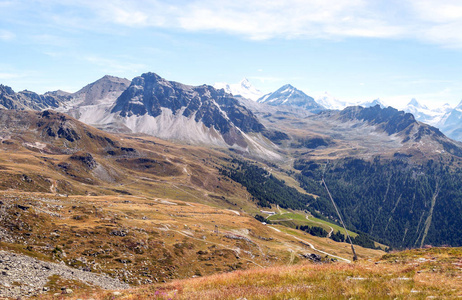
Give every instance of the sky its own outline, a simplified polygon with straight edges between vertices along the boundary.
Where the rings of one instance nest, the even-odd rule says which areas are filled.
[[[379,99],[400,109],[413,98],[430,107],[438,107],[446,103],[456,106],[462,99],[462,0],[307,0],[264,1],[254,0],[169,0],[0,0],[0,84],[7,85],[18,91],[26,89],[40,93],[59,89],[74,92],[107,74],[131,79],[146,72],[153,72],[167,79],[192,85],[213,84],[217,82],[237,83],[245,77],[256,87],[265,93],[274,91],[283,85],[289,83],[311,96],[316,97],[326,92],[338,99],[352,102]]]

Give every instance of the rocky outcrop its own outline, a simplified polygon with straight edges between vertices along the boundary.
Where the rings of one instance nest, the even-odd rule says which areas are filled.
[[[78,152],[70,156],[70,159],[75,161],[79,162],[88,169],[93,170],[91,169],[95,169],[98,165],[98,164],[90,153],[86,152]]]
[[[69,280],[76,280],[91,285],[95,285],[105,289],[128,289],[129,285],[103,274],[98,274],[75,269],[62,264],[41,261],[37,259],[24,255],[0,250],[0,297],[14,298],[24,296],[32,296],[44,293],[49,290],[46,286],[49,281],[50,276],[56,275]],[[63,292],[68,293],[73,291],[67,291],[63,286]]]
[[[0,85],[0,104],[3,108],[7,109],[26,110],[42,110],[52,108],[58,108],[61,104],[70,100],[71,96],[65,93],[61,92],[52,92],[42,95],[29,91],[25,90],[18,93],[14,92],[9,86]]]

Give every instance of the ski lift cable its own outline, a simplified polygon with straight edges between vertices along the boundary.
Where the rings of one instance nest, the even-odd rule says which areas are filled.
[[[347,230],[340,213],[330,192],[325,182],[324,177],[324,173],[322,177],[322,182],[330,198],[338,216],[340,220],[345,231],[347,237],[351,246],[351,247],[353,254],[353,261],[355,261],[357,260],[357,256],[355,250],[350,236]]]

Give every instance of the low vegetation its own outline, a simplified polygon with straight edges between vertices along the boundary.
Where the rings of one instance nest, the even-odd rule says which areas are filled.
[[[315,264],[306,262],[291,266],[282,266],[212,275],[206,277],[175,281],[169,283],[145,286],[126,291],[114,292],[110,291],[84,292],[65,299],[89,298],[100,299],[262,299],[392,299],[454,299],[462,296],[462,248],[432,248],[406,251],[388,254],[377,260],[362,260],[353,264],[339,262],[323,264]],[[39,299],[51,299],[45,296]]]

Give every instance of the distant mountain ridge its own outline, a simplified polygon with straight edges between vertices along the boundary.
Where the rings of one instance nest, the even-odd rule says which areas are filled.
[[[39,110],[53,109],[71,114],[77,117],[80,117],[78,110],[81,106],[101,104],[103,102],[110,102],[111,106],[115,99],[130,85],[130,80],[107,75],[100,79],[86,86],[74,93],[70,93],[60,90],[47,92],[42,95],[26,90],[15,93],[11,87],[0,85],[0,105],[6,109],[29,110]]]
[[[228,145],[234,139],[239,140],[241,145],[246,145],[240,137],[239,130],[235,132],[222,120],[213,125],[212,119],[216,117],[220,119],[221,113],[204,114],[205,106],[196,114],[194,106],[195,100],[180,115],[187,117],[189,111],[195,113],[194,122],[202,122],[206,128],[217,128],[225,134],[229,132],[234,138],[226,137],[226,140],[219,138],[210,138],[210,134],[206,134],[195,126],[188,126],[190,130],[195,131],[188,134],[179,134],[180,129],[173,130],[172,124],[160,128],[158,124],[172,121],[172,118],[164,117],[163,121],[158,120],[156,129],[152,129],[148,123],[139,121],[135,122],[132,116],[128,122],[128,116],[122,111],[116,114],[114,108],[120,95],[129,88],[131,81],[127,79],[107,75],[73,93],[69,93],[59,90],[46,93],[42,95],[26,90],[15,93],[9,86],[0,85],[0,108],[23,110],[39,110],[53,109],[70,115],[83,122],[108,131],[129,132],[143,132],[166,138],[188,140],[188,136],[192,138],[192,142],[202,142],[215,144]],[[262,93],[246,79],[237,84],[215,83],[215,88],[223,89],[225,93],[232,92],[241,103],[245,107],[256,111],[259,102],[276,108],[298,109],[300,108],[310,113],[317,113],[326,109],[333,109],[338,110],[353,105],[360,105],[364,107],[370,107],[378,104],[383,108],[388,107],[380,99],[356,104],[337,99],[326,93],[322,97],[315,100],[301,91],[288,84],[273,92],[259,98],[258,103],[251,101],[247,102],[243,99],[254,99]],[[416,120],[420,121],[439,128],[448,136],[457,140],[462,140],[462,112],[461,105],[455,108],[445,105],[437,109],[431,109],[419,103],[416,99],[412,99],[403,111],[413,114]],[[249,133],[247,127],[246,121],[239,125],[239,121],[236,119],[231,121],[245,134]],[[157,110],[157,115],[151,111],[146,115],[160,117],[162,108],[160,101]],[[136,110],[135,100],[131,100],[132,109]],[[261,114],[266,110],[270,112],[267,108],[262,107]],[[256,130],[252,132],[259,132],[262,130]],[[149,106],[144,105],[147,110]]]
[[[436,109],[429,109],[427,106],[420,104],[414,97],[406,106],[403,110],[414,115],[416,119],[420,121],[428,124],[434,126],[439,127],[440,124],[445,115],[452,109],[448,104],[440,108]]]
[[[28,110],[41,110],[51,108],[58,108],[64,103],[70,100],[72,98],[64,92],[50,92],[43,95],[38,94],[30,91],[25,90],[17,93],[13,91],[13,89],[7,86],[0,85],[0,107],[3,107],[5,109]]]
[[[462,100],[455,108],[450,110],[445,113],[441,119],[438,124],[442,131],[450,137],[457,140],[462,141]]]

